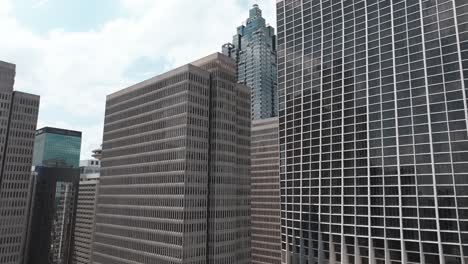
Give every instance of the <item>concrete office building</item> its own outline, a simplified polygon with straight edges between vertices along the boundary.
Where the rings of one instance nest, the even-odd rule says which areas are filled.
[[[252,119],[260,119],[273,117],[278,115],[277,80],[276,51],[276,38],[273,27],[267,25],[265,20],[262,16],[262,12],[257,4],[249,11],[249,17],[244,25],[237,27],[237,33],[233,38],[233,43],[228,43],[222,46],[222,53],[236,60],[237,66],[237,81],[251,87]]]
[[[98,176],[100,175],[101,161],[96,159],[90,159],[86,160],[81,160],[79,164],[80,164],[79,169],[80,167],[80,175],[83,176]]]
[[[251,233],[252,255],[252,264],[281,264],[280,207],[279,166],[278,117],[265,119],[257,120],[252,121],[251,140],[251,215],[252,229]]]
[[[30,196],[31,178],[31,167],[33,151],[34,137],[34,132],[36,128],[39,104],[39,96],[13,91],[16,66],[12,64],[0,61],[0,263],[5,264],[15,264],[22,263],[25,240],[26,240],[27,220]]]
[[[236,82],[236,65],[233,60],[221,54],[217,53],[107,96],[103,146],[103,156],[96,214],[92,262],[104,264],[156,263],[163,264],[188,263],[245,264],[250,263],[250,93],[248,88]]]
[[[84,160],[80,161],[80,173],[79,192],[78,196],[76,218],[74,238],[73,264],[89,264],[91,259],[92,242],[95,213],[95,209],[97,194],[97,189],[99,184],[100,170],[100,161],[92,159],[90,160]]]
[[[79,168],[73,168],[45,167],[40,166],[35,168],[33,173],[34,181],[34,185],[32,214],[30,220],[30,230],[28,238],[28,242],[27,255],[24,263],[33,264],[72,264],[72,252],[78,194],[79,176]]]
[[[279,79],[282,216],[282,250],[284,263],[468,263],[468,142],[467,125],[468,51],[468,2],[456,0],[427,0],[363,1],[279,0],[277,4],[278,28],[278,57]]]

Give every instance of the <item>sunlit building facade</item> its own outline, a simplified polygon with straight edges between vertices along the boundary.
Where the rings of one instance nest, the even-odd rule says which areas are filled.
[[[236,82],[236,64],[232,59],[219,53],[215,53],[107,96],[102,154],[101,173],[96,210],[92,263],[111,264],[157,263],[162,264],[250,264],[250,92],[247,87]]]
[[[80,160],[80,177],[78,198],[77,205],[75,226],[74,235],[74,244],[72,260],[72,264],[89,264],[91,259],[92,246],[95,212],[96,201],[100,175],[100,161],[95,159],[88,160]]]
[[[252,244],[252,264],[281,264],[280,208],[279,163],[278,118],[273,116],[273,118],[261,119],[252,121],[251,138],[251,220],[252,226],[251,230]]]

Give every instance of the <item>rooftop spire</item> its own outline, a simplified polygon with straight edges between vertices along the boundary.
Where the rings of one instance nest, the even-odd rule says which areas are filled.
[[[262,13],[261,9],[260,9],[258,4],[254,4],[252,9],[250,11],[250,16],[251,18],[256,16],[260,16],[261,18],[262,14]]]

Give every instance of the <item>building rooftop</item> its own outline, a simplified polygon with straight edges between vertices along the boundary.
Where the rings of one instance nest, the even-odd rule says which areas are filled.
[[[128,87],[108,95],[107,96],[107,100],[112,99],[127,93],[140,89],[149,85],[154,84],[163,80],[167,78],[169,78],[177,74],[188,71],[195,68],[195,67],[189,64],[185,64],[187,65],[184,65],[169,71],[156,76],[141,82]]]
[[[51,127],[43,127],[43,128],[36,130],[36,136],[47,133],[54,134],[69,136],[80,137],[81,139],[82,133],[83,132],[77,131],[64,129]]]
[[[3,61],[0,60],[0,67],[2,67],[15,70],[16,69],[16,65],[14,64]]]
[[[217,52],[207,56],[184,65],[174,69],[151,78],[118,91],[111,94],[107,95],[107,100],[115,98],[122,95],[142,88],[147,86],[158,82],[171,77],[179,73],[185,72],[190,70],[193,71],[198,71],[207,74],[207,72],[199,68],[201,66],[212,60],[219,60],[228,64],[232,64],[235,68],[235,61],[223,54]]]

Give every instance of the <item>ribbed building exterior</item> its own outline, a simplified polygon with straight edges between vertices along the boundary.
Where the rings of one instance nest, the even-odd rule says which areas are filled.
[[[189,263],[194,264],[211,263],[222,264],[235,263],[246,264],[250,262],[250,92],[248,88],[236,82],[236,63],[224,55],[217,53],[107,96],[103,144],[103,155],[95,224],[92,263],[111,264],[155,263],[162,264]]]
[[[233,42],[223,45],[222,49],[224,54],[236,60],[237,64],[237,80],[251,88],[251,96],[252,108],[251,112],[253,120],[274,117],[278,115],[277,80],[276,53],[276,38],[273,27],[267,25],[265,20],[262,16],[262,12],[258,5],[254,5],[249,13],[249,17],[244,25],[237,27],[237,33],[233,38]]]
[[[14,80],[16,72],[16,67],[12,64],[0,61],[0,263],[5,264],[15,264],[22,263],[27,230],[28,209],[30,197],[31,179],[31,169],[34,139],[34,134],[37,122],[39,103],[39,96],[13,91]]]
[[[281,264],[280,206],[279,155],[278,122],[278,117],[271,118],[252,121],[251,140],[251,215],[252,229],[251,233],[252,241],[252,264]]]
[[[468,151],[467,116],[468,60],[468,2],[463,0],[355,0],[351,1],[331,0],[278,0],[277,4],[278,36],[278,62],[281,201],[283,263],[468,263]]]
[[[80,177],[76,216],[74,236],[74,246],[72,264],[87,264],[91,263],[91,258],[93,235],[97,190],[99,185],[100,171],[100,160],[84,160],[80,162]]]

